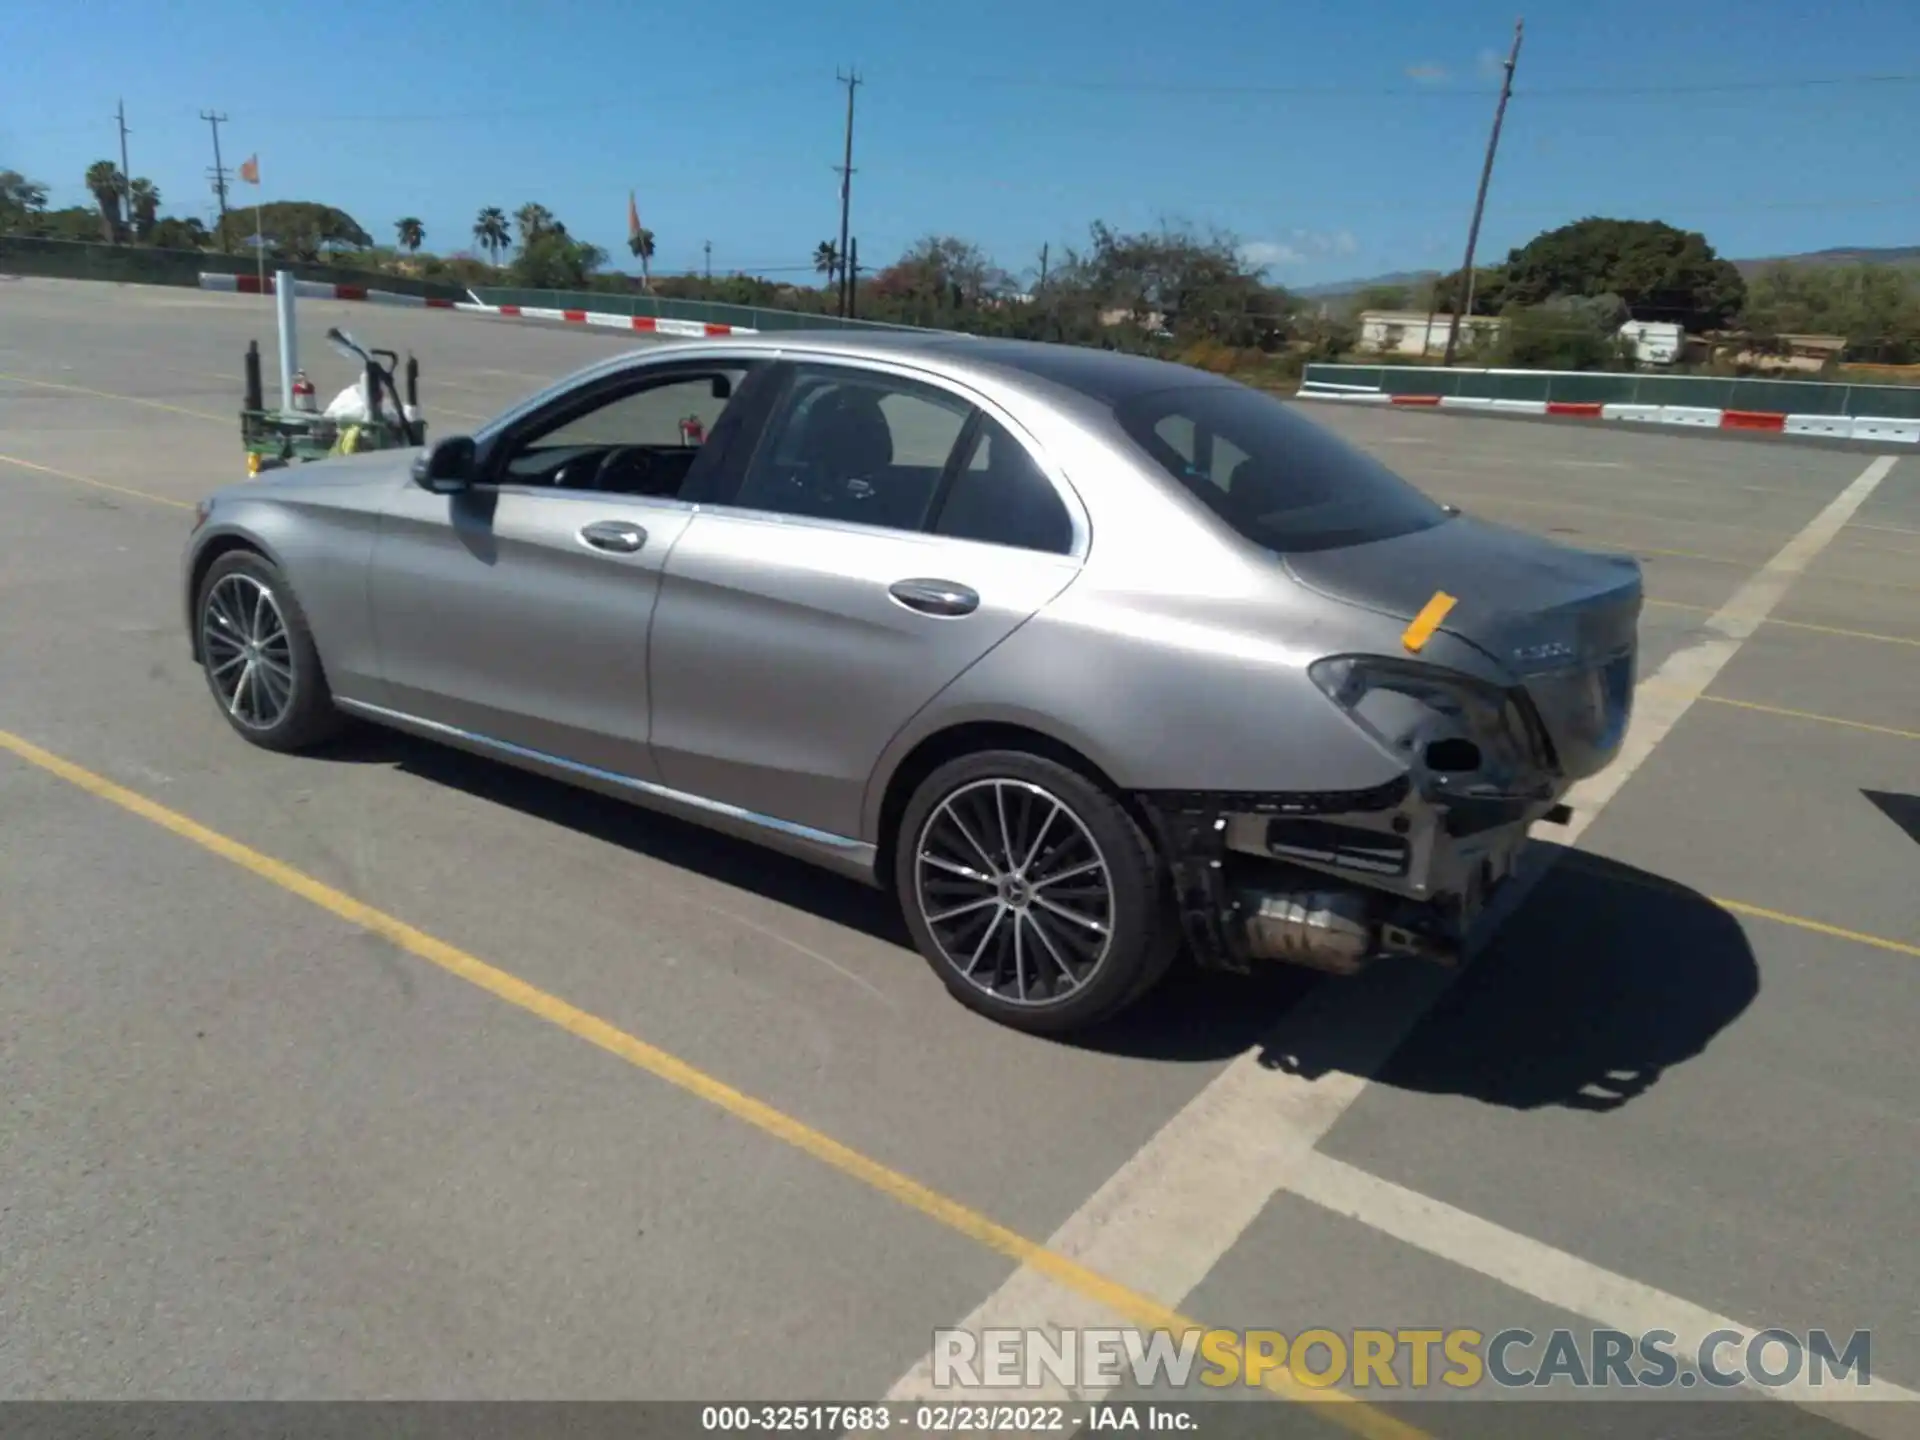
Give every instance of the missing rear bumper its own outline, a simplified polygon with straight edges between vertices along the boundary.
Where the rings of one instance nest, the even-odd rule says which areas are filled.
[[[1169,863],[1183,932],[1199,964],[1246,973],[1270,963],[1288,963],[1339,974],[1354,973],[1383,958],[1411,958],[1449,966],[1459,963],[1471,924],[1513,871],[1532,823],[1572,816],[1566,807],[1541,798],[1489,796],[1426,799],[1407,781],[1366,792],[1263,796],[1163,792],[1140,796]]]

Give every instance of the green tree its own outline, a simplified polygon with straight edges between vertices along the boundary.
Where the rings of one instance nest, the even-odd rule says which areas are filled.
[[[598,247],[574,240],[557,227],[536,232],[535,239],[523,244],[508,270],[511,284],[536,289],[584,289],[593,273],[606,261],[606,253]]]
[[[507,217],[501,207],[487,206],[479,210],[472,232],[476,241],[488,254],[493,264],[498,267],[500,255],[510,246],[511,238]]]
[[[653,287],[653,231],[641,224],[638,230],[626,238],[626,246],[639,262],[639,282],[648,288]]]
[[[521,246],[525,248],[555,229],[564,232],[564,226],[558,226],[552,213],[544,206],[535,202],[526,202],[515,211],[514,219]]]
[[[152,228],[150,243],[159,248],[179,250],[204,250],[212,239],[205,225],[196,217],[169,217],[160,218]]]
[[[416,254],[424,242],[425,230],[423,222],[415,217],[409,216],[394,222],[399,244],[411,254]]]
[[[0,169],[0,233],[37,233],[46,210],[48,190],[44,184],[29,180],[18,171]]]
[[[1745,281],[1731,262],[1720,259],[1701,233],[1678,229],[1663,222],[1623,220],[1590,217],[1539,235],[1509,256],[1506,265],[1506,302],[1530,308],[1560,296],[1619,295],[1636,319],[1678,322],[1695,331],[1722,329],[1740,312],[1746,298]]]
[[[335,207],[309,201],[278,201],[228,212],[218,231],[226,250],[251,245],[257,227],[269,254],[284,259],[310,263],[329,253],[344,250],[364,250],[372,244],[371,237],[350,214]]]
[[[99,210],[102,238],[109,243],[118,243],[122,228],[122,211],[121,202],[126,183],[125,177],[110,160],[97,160],[88,167],[85,176],[85,183]]]
[[[1471,314],[1493,316],[1501,314],[1507,302],[1508,275],[1504,264],[1485,267],[1475,267]],[[1451,315],[1459,293],[1462,271],[1454,271],[1433,281],[1430,304],[1437,313]]]
[[[1594,297],[1562,297],[1534,306],[1509,305],[1504,313],[1506,323],[1490,357],[1495,364],[1517,368],[1579,371],[1608,369],[1625,364],[1629,356],[1618,331],[1627,318],[1627,308],[1620,296],[1605,295]]]
[[[813,269],[823,276],[825,285],[830,288],[835,284],[841,267],[841,259],[837,244],[831,240],[823,240],[816,248],[813,255]]]
[[[158,187],[149,179],[142,177],[133,180],[127,193],[131,213],[131,225],[134,238],[143,243],[149,242],[154,231],[162,198]]]

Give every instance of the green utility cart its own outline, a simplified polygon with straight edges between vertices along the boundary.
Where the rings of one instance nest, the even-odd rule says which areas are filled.
[[[250,477],[272,469],[343,454],[421,446],[425,443],[425,422],[418,418],[418,361],[410,354],[405,361],[405,399],[395,376],[400,357],[390,350],[366,350],[340,329],[330,328],[326,338],[342,353],[363,365],[367,417],[331,418],[314,410],[267,408],[264,399],[258,342],[250,342],[245,358],[245,397],[240,419],[247,472]]]

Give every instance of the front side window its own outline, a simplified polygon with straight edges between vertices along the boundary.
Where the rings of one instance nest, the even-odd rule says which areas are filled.
[[[748,373],[743,365],[672,374],[618,392],[583,411],[574,411],[550,426],[518,441],[504,460],[500,475],[504,483],[633,495],[676,496]]]
[[[1220,383],[1177,387],[1134,396],[1116,406],[1116,417],[1129,436],[1172,478],[1242,537],[1275,553],[1296,553],[1368,543],[1433,527],[1447,519],[1446,510],[1371,456],[1301,416],[1273,397],[1245,386]]]
[[[798,368],[786,395],[776,406],[734,503],[741,508],[907,530],[922,530],[931,512],[947,462],[973,408],[966,401],[936,388],[884,374],[812,366]]]

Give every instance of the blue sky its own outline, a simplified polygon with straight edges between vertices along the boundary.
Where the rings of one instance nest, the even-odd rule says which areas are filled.
[[[385,241],[402,214],[422,217],[433,249],[465,248],[479,206],[540,200],[579,234],[624,255],[626,191],[633,187],[663,268],[697,268],[708,240],[715,270],[805,271],[813,246],[836,232],[844,96],[835,69],[859,67],[853,215],[864,267],[883,263],[928,232],[972,238],[1017,275],[1034,267],[1042,244],[1079,245],[1095,217],[1127,229],[1173,220],[1231,230],[1292,284],[1457,264],[1517,0],[1132,0],[924,1],[405,0],[308,3],[9,0],[0,10],[0,163],[50,183],[55,204],[81,203],[86,163],[117,154],[114,103],[127,102],[133,172],[156,180],[171,211],[210,213],[208,107],[223,111],[226,164],[260,154],[266,197],[339,204]],[[1657,218],[1704,231],[1723,253],[1740,257],[1846,245],[1920,244],[1920,4],[1902,0],[1534,0],[1480,251],[1495,258],[1540,230],[1591,213]],[[1671,87],[1843,79],[1801,88],[1674,91]]]

